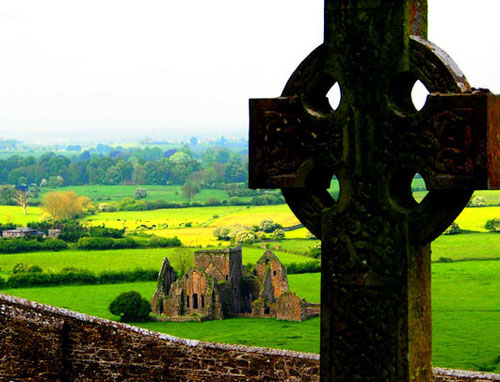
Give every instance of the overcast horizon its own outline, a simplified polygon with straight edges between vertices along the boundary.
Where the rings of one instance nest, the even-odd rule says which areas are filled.
[[[301,61],[323,40],[323,0],[255,0],[251,2],[238,2],[227,0],[172,2],[153,0],[145,2],[108,0],[77,2],[64,0],[26,1],[4,0],[0,6],[0,48],[2,52],[0,63],[0,139],[14,138],[31,142],[46,138],[55,143],[59,139],[96,137],[102,141],[150,137],[158,139],[217,136],[246,137],[248,130],[248,98],[278,97],[288,78]],[[500,94],[500,76],[497,69],[500,62],[500,43],[496,35],[500,5],[498,0],[429,0],[429,39],[449,53],[465,74],[472,86],[488,88]]]

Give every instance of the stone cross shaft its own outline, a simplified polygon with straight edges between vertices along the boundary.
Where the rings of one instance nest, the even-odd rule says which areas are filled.
[[[431,381],[430,243],[448,227],[466,205],[474,189],[500,189],[500,98],[485,90],[473,90],[449,56],[426,39],[427,23],[427,0],[326,0],[324,42],[303,61],[292,75],[279,98],[250,100],[250,188],[280,188],[289,206],[305,226],[322,240],[321,323],[321,381]],[[418,79],[431,91],[423,110],[417,111],[411,102],[411,90]],[[429,193],[419,204],[412,198],[411,181],[417,172],[425,179]],[[326,94],[336,82],[341,88],[341,102],[336,110],[331,109]],[[334,174],[340,182],[340,196],[335,201],[327,191]]]

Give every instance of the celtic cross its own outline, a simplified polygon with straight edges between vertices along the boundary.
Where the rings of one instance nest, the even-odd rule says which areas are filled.
[[[321,381],[431,381],[430,244],[457,216],[466,205],[474,190],[500,188],[500,99],[486,90],[472,90],[462,73],[445,53],[427,40],[427,0],[325,0],[324,42],[301,63],[287,83],[281,97],[273,99],[254,99],[250,101],[250,188],[280,188],[291,209],[308,229],[322,239],[321,324]],[[418,112],[411,102],[411,88],[418,79],[431,91],[424,107]],[[411,182],[416,173],[422,174],[429,192],[419,204],[412,197]],[[341,87],[341,101],[336,111],[330,107],[326,94],[336,82]],[[340,196],[335,201],[327,191],[334,174],[340,182]]]

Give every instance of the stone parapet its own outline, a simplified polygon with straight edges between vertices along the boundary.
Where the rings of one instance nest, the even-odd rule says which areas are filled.
[[[222,344],[179,338],[42,304],[6,295],[0,293],[0,380],[61,381],[192,381],[319,381],[319,355],[315,354],[255,347]],[[437,382],[500,381],[500,375],[441,369],[435,369]]]

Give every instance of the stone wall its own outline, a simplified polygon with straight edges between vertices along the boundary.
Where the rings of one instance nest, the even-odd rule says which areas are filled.
[[[39,381],[190,381],[318,381],[319,356],[314,354],[240,346],[236,346],[181,339],[174,337],[37,303],[0,294],[0,380]],[[435,369],[438,382],[461,381],[500,381],[500,375],[464,372]]]

